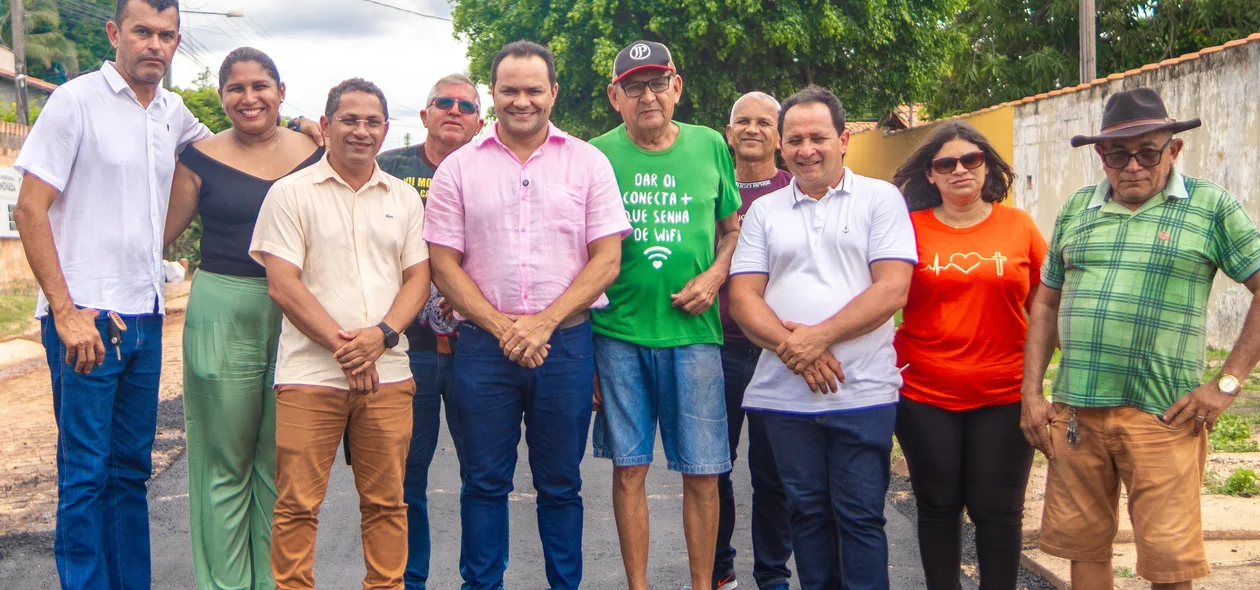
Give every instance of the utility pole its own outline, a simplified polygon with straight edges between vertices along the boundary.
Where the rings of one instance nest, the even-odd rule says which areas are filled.
[[[1079,0],[1079,11],[1080,35],[1079,43],[1080,53],[1080,83],[1088,83],[1097,78],[1096,54],[1095,43],[1097,36],[1095,26],[1096,17],[1095,0]]]
[[[27,85],[25,65],[25,38],[23,0],[11,0],[13,49],[15,57],[15,75],[14,80],[16,95],[16,114],[17,124],[28,125]]]

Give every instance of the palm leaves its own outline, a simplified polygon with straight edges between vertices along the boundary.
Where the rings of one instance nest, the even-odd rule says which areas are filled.
[[[26,57],[28,70],[35,77],[43,77],[44,72],[52,70],[55,63],[61,63],[66,72],[78,72],[78,54],[76,44],[66,37],[62,25],[60,13],[56,0],[24,0]],[[0,16],[0,33],[7,44],[12,45],[12,19],[9,2],[5,2],[4,12]]]

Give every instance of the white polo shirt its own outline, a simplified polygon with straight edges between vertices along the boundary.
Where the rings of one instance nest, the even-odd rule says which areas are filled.
[[[873,284],[869,265],[879,260],[901,260],[917,264],[917,249],[912,225],[903,196],[891,183],[857,175],[846,167],[842,182],[817,201],[798,190],[796,181],[755,201],[744,219],[730,274],[760,273],[769,275],[764,299],[780,319],[813,326],[832,316]],[[825,394],[811,392],[803,377],[793,374],[771,349],[763,351],[744,397],[743,408],[809,414],[864,408],[897,402],[901,381],[893,347],[894,323],[891,319],[870,333],[832,346],[830,350],[842,366],[846,379],[837,393]]]
[[[52,93],[19,153],[14,168],[38,178],[61,192],[48,212],[61,268],[72,299],[77,305],[127,314],[145,314],[163,311],[163,233],[177,155],[188,144],[212,135],[184,105],[179,95],[160,88],[146,109],[111,63],[106,61],[97,72],[83,75],[59,87]],[[46,316],[47,299],[40,290],[35,316]]]

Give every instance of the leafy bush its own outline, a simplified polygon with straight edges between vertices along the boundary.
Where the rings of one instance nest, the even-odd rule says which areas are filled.
[[[0,121],[12,123],[17,123],[17,110],[16,103],[0,104]],[[29,103],[28,108],[28,125],[34,125],[42,110],[40,105],[33,103]]]
[[[1260,451],[1260,446],[1251,437],[1249,421],[1236,414],[1225,412],[1219,417],[1215,425],[1215,430],[1209,434],[1210,451],[1215,452],[1255,452]]]
[[[1253,469],[1240,468],[1233,471],[1222,485],[1210,487],[1209,493],[1249,498],[1260,494],[1260,486],[1257,482],[1257,475]]]

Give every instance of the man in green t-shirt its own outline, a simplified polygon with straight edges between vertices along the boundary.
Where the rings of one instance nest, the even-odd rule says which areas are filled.
[[[1171,120],[1158,92],[1148,87],[1114,93],[1106,103],[1098,136],[1074,136],[1072,146],[1093,145],[1107,177],[1070,195],[1059,212],[1031,310],[1026,343],[1021,426],[1027,439],[1049,459],[1040,541],[1042,552],[1070,560],[1074,588],[1111,588],[1113,543],[1117,529],[1120,483],[1126,488],[1137,558],[1136,573],[1158,590],[1186,590],[1211,571],[1203,542],[1200,496],[1208,443],[1207,432],[1240,392],[1240,384],[1260,359],[1260,233],[1237,199],[1219,185],[1179,173],[1174,166],[1186,143],[1173,135],[1200,126],[1200,120]],[[1236,342],[1216,377],[1203,382],[1207,303],[1218,270],[1250,291],[1251,302]],[[1062,353],[1051,402],[1043,396],[1043,377],[1057,341]]]
[[[724,340],[716,298],[727,274],[738,237],[740,200],[732,161],[723,136],[713,130],[671,121],[683,84],[665,45],[637,40],[617,54],[608,98],[625,123],[590,142],[611,160],[634,233],[623,242],[620,275],[606,291],[610,304],[592,315],[601,402],[594,433],[595,456],[614,460],[613,502],[629,589],[647,590],[648,518],[645,478],[653,456],[658,419],[669,469],[682,473],[684,488],[684,520],[692,585],[697,590],[734,588],[734,581],[711,580],[719,514],[717,477],[731,469],[720,348]],[[715,228],[722,233],[715,252]]]

